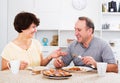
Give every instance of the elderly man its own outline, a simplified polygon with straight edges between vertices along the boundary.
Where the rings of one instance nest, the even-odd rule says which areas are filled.
[[[99,62],[106,62],[108,63],[107,67],[107,71],[110,72],[117,72],[117,66],[115,58],[111,49],[107,43],[99,38],[98,38],[93,35],[94,31],[94,25],[93,23],[89,18],[85,17],[79,17],[78,21],[76,23],[74,28],[75,30],[75,35],[77,39],[78,40],[76,40],[68,46],[67,51],[67,55],[62,57],[61,59],[59,58],[55,59],[54,64],[55,67],[59,68],[64,66],[68,66],[71,62],[72,60],[75,66],[91,66],[92,64],[92,67],[96,68],[96,63]],[[79,57],[76,57],[77,56]],[[79,58],[80,57],[82,58]]]

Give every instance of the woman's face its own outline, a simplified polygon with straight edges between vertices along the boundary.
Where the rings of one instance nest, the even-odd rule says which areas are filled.
[[[34,36],[35,32],[37,32],[36,26],[33,22],[29,27],[29,28],[25,30],[21,30],[24,31],[22,33],[26,36],[30,38],[32,38]]]

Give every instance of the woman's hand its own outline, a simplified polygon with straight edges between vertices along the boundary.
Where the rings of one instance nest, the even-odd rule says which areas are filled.
[[[60,48],[59,49],[50,54],[51,58],[58,58],[58,57],[67,55],[67,53],[66,52],[62,52]]]
[[[20,70],[24,70],[28,65],[28,63],[24,61],[21,61],[20,64]]]
[[[54,65],[56,68],[60,68],[64,66],[64,64],[60,58],[56,58],[54,61]]]

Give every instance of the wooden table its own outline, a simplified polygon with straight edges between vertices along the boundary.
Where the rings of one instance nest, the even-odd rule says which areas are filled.
[[[86,72],[76,73],[72,73],[72,77],[68,78],[69,79],[57,80],[49,79],[45,78],[42,74],[34,75],[32,75],[30,71],[26,70],[20,70],[20,71],[19,73],[15,75],[10,72],[9,70],[4,70],[6,71],[0,71],[0,83],[120,83],[120,74],[114,73],[106,73],[106,76],[102,77],[99,77],[97,73],[98,72]]]

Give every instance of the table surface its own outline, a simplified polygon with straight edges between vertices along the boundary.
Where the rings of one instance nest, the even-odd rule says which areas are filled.
[[[98,76],[97,72],[96,71],[88,72],[82,72],[72,73],[72,76],[70,78],[66,79],[58,80],[45,78],[42,74],[34,75],[31,74],[31,71],[27,70],[20,70],[18,74],[12,74],[11,71],[7,70],[3,71],[0,71],[0,83],[120,83],[120,74],[115,73],[111,72],[108,73],[108,71],[104,77],[102,77]]]

